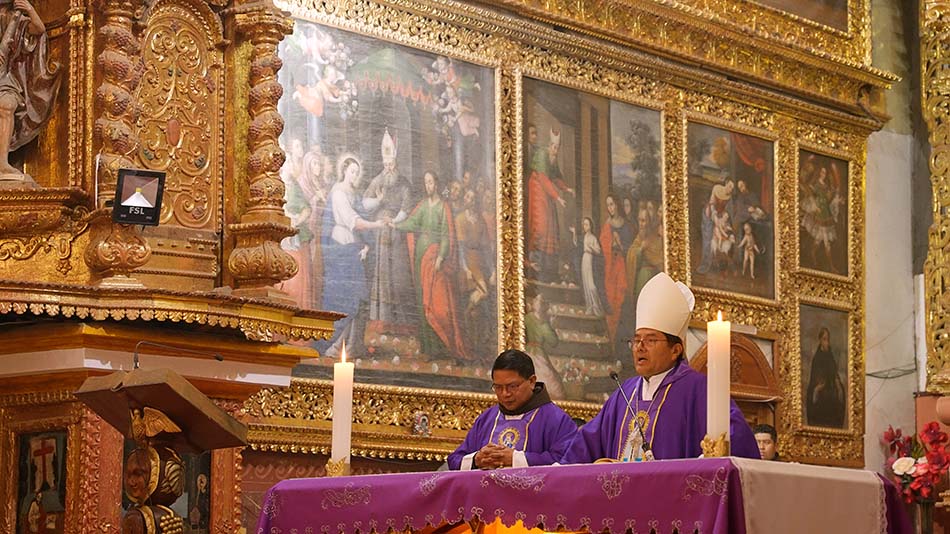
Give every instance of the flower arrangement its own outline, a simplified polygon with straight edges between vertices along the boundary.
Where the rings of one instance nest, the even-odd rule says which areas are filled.
[[[933,501],[935,487],[950,467],[950,455],[947,450],[948,434],[940,430],[938,422],[930,422],[915,436],[903,436],[900,429],[895,430],[890,425],[884,433],[882,441],[889,451],[889,456],[886,462],[886,466],[892,474],[892,479],[902,491],[903,500],[907,503]]]

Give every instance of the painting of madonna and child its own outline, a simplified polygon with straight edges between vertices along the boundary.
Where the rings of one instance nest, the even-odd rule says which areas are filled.
[[[278,75],[284,92],[278,106],[286,124],[280,142],[288,157],[281,171],[286,188],[285,210],[298,234],[281,243],[299,262],[299,273],[282,286],[302,307],[343,312],[348,316],[336,323],[333,338],[312,344],[322,356],[295,370],[297,376],[325,377],[345,342],[349,359],[355,360],[358,382],[489,392],[488,370],[498,351],[497,312],[494,75],[492,69],[300,20],[278,50],[284,64]]]
[[[767,299],[775,299],[774,188],[774,149],[771,141],[705,124],[690,122],[687,127],[687,150],[690,264],[692,285]]]
[[[662,189],[661,112],[532,79],[524,79],[523,147],[526,332],[526,346],[553,398],[600,401],[617,386],[609,377],[611,370],[628,377],[634,373],[627,342],[635,333],[637,295],[646,281],[665,267]]]

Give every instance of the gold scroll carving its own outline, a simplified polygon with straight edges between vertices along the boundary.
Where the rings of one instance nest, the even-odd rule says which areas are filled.
[[[144,232],[154,253],[148,265],[137,270],[137,274],[147,285],[179,287],[183,289],[208,290],[213,288],[220,272],[218,237],[222,229],[222,191],[225,181],[224,138],[228,123],[224,106],[226,79],[223,58],[223,28],[220,18],[204,2],[185,0],[180,2],[164,1],[151,6],[143,41],[144,72],[135,98],[141,111],[136,124],[140,145],[136,155],[142,167],[166,172],[165,193],[159,225]]]
[[[950,365],[950,110],[947,106],[947,94],[950,89],[949,57],[946,45],[950,39],[950,2],[923,0],[921,4],[920,23],[921,32],[922,110],[928,127],[931,150],[929,162],[933,197],[932,204],[933,221],[928,233],[928,254],[924,264],[928,387],[946,394],[950,393],[950,383],[934,382],[935,376]]]
[[[153,7],[144,41],[143,52],[144,71],[136,99],[141,108],[137,123],[139,142],[138,159],[145,168],[167,172],[161,224],[172,223],[186,227],[216,230],[219,210],[218,201],[222,161],[221,136],[223,125],[220,105],[223,89],[220,52],[213,46],[220,40],[223,31],[216,17],[210,13],[201,18],[199,7],[190,7],[187,2],[182,5],[161,3]]]
[[[367,385],[357,384],[355,388],[353,416],[354,428],[352,449],[355,456],[425,460],[442,460],[456,447],[479,414],[496,401],[493,395],[442,391],[427,389]],[[249,427],[248,444],[255,450],[284,452],[329,454],[332,398],[332,382],[321,380],[293,379],[290,388],[267,388],[249,398],[243,405]],[[599,407],[588,403],[568,402],[559,404],[571,415],[587,420],[595,415]],[[416,415],[421,413],[427,415],[430,435],[413,435],[412,428]]]

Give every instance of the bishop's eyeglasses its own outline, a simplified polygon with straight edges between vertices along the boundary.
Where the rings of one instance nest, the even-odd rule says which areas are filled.
[[[627,345],[629,349],[634,349],[637,345],[642,345],[648,350],[653,348],[658,343],[662,341],[666,341],[666,338],[652,337],[641,337],[637,336],[632,339],[627,339]]]

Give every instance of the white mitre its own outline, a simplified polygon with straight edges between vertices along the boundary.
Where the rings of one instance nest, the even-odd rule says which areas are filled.
[[[664,272],[660,272],[652,278],[645,284],[640,292],[637,303],[636,329],[648,328],[657,330],[661,332],[677,336],[685,342],[688,327],[692,310],[695,304],[695,299],[689,288],[681,282],[675,281]]]
[[[381,143],[381,153],[383,162],[391,162],[395,160],[396,156],[396,144],[386,127]]]

